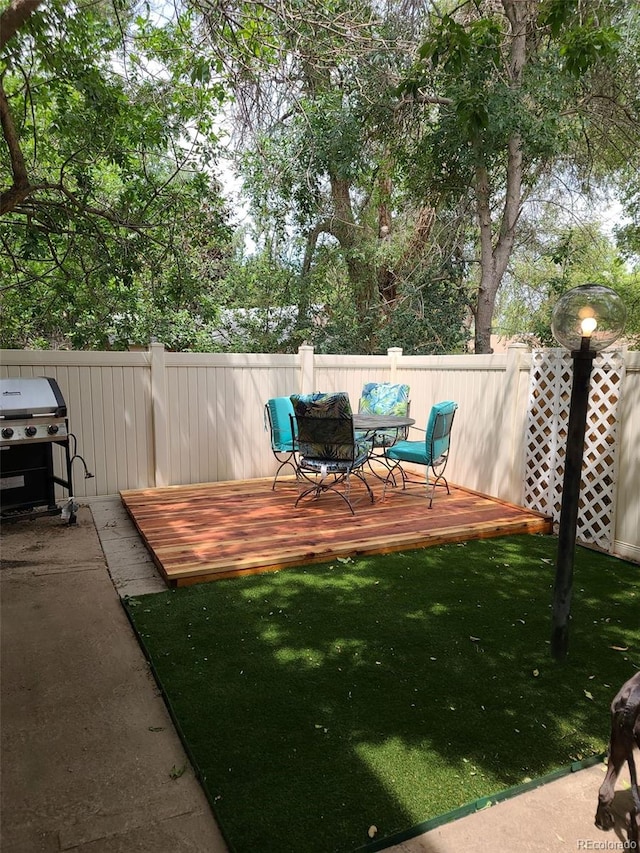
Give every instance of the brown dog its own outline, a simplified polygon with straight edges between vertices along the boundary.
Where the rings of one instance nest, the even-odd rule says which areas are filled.
[[[629,838],[633,849],[637,850],[640,842],[640,796],[633,753],[634,746],[640,747],[640,670],[626,682],[615,697],[611,705],[611,734],[610,738],[608,767],[605,778],[600,788],[595,823],[600,829],[609,830],[614,826],[614,818],[610,806],[614,796],[615,782],[626,759],[630,773],[632,794],[634,806],[631,814]]]

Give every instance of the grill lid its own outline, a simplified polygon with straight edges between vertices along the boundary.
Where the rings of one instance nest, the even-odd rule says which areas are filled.
[[[65,402],[59,387],[55,379],[48,377],[39,377],[35,378],[10,378],[0,379],[0,416],[7,419],[18,418],[50,414],[56,417],[66,417],[67,412]]]

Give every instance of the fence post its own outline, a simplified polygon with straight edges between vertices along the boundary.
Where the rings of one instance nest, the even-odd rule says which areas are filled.
[[[151,342],[150,347],[152,413],[152,437],[154,453],[155,470],[154,474],[156,487],[169,485],[169,455],[168,432],[167,403],[167,386],[165,360],[165,351],[163,343]]]
[[[506,487],[506,494],[500,494],[504,491],[499,488],[499,496],[512,502],[521,504],[523,500],[524,490],[523,478],[524,472],[524,455],[522,443],[524,439],[526,412],[521,411],[521,402],[519,398],[520,368],[522,354],[530,351],[525,343],[511,343],[507,349],[507,361],[505,379],[502,432],[502,436],[509,436],[509,451],[504,480]]]
[[[399,347],[392,347],[387,349],[387,354],[390,364],[390,383],[396,383],[397,369],[398,361],[403,353],[403,349]]]
[[[298,353],[300,360],[300,367],[299,394],[306,394],[313,393],[314,387],[314,347],[310,345],[301,345],[298,349]]]

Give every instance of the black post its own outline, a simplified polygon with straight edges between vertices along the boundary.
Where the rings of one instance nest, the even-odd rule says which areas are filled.
[[[554,658],[558,660],[564,659],[567,653],[569,634],[568,624],[571,605],[574,561],[582,466],[591,370],[596,352],[590,349],[590,339],[583,336],[580,350],[573,351],[573,381],[570,404],[558,541],[552,620],[551,651]]]

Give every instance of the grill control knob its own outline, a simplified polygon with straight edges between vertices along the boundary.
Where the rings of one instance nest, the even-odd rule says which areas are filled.
[[[59,426],[56,424],[52,424],[48,426],[47,431],[49,435],[53,435],[57,434],[59,430]]]
[[[35,436],[37,432],[37,428],[34,426],[29,426],[25,428],[25,434],[30,437]]]
[[[5,427],[4,429],[3,427],[1,434],[2,434],[2,438],[7,439],[8,439],[12,437],[14,433],[13,429],[9,427]]]

